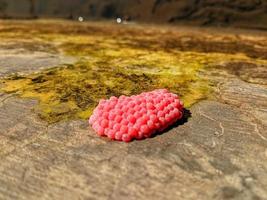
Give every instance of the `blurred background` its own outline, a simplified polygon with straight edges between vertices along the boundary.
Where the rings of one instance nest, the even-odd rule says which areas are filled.
[[[211,26],[229,26],[267,30],[267,0],[0,0],[0,18],[17,18],[21,19],[36,18],[64,18],[76,20],[78,19],[87,20],[112,19],[121,18],[128,21],[160,23],[166,23]]]

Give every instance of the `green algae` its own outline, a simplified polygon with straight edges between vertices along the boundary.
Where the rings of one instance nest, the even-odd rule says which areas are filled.
[[[73,119],[87,119],[101,98],[109,98],[110,96],[131,95],[160,88],[166,88],[173,92],[178,94],[184,102],[186,107],[189,107],[200,100],[211,96],[213,82],[198,75],[200,71],[207,70],[215,64],[223,61],[250,60],[250,58],[243,54],[209,53],[194,52],[188,51],[180,51],[173,48],[159,47],[156,41],[152,40],[149,47],[142,45],[144,38],[149,42],[153,35],[146,35],[141,42],[138,43],[137,36],[131,34],[132,38],[124,35],[107,35],[79,34],[79,33],[68,35],[60,33],[40,31],[35,35],[31,32],[33,38],[40,42],[54,44],[57,51],[76,57],[78,61],[76,64],[60,66],[29,75],[13,75],[1,80],[4,86],[2,90],[9,93],[14,93],[26,98],[36,98],[40,102],[35,111],[39,114],[41,118],[51,123],[62,120]],[[23,38],[27,38],[26,31]],[[11,39],[16,36],[12,35]]]
[[[185,100],[187,92],[191,97],[185,102],[188,106],[198,99],[202,98],[209,89],[205,84],[198,86],[196,84],[198,81],[196,77],[189,75],[174,73],[162,70],[158,73],[150,70],[134,69],[129,69],[116,66],[111,67],[107,64],[89,61],[82,61],[74,65],[64,66],[44,71],[39,73],[26,76],[14,77],[10,77],[4,80],[5,86],[3,89],[6,92],[16,93],[23,97],[37,98],[41,101],[37,109],[40,116],[50,122],[58,121],[63,119],[76,118],[83,118],[85,119],[89,117],[93,109],[101,98],[107,98],[111,96],[130,95],[159,88],[167,88],[176,93],[180,94]],[[195,89],[191,88],[191,84],[195,86]]]

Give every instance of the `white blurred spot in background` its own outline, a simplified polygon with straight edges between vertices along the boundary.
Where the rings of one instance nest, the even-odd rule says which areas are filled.
[[[118,24],[122,23],[122,19],[121,18],[117,18],[116,20]]]
[[[79,22],[83,22],[84,20],[85,19],[81,16],[79,16],[78,19]]]

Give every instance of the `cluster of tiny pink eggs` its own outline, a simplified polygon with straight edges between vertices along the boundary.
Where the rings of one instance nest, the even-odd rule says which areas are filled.
[[[101,136],[106,136],[113,140],[128,142],[134,139],[142,139],[150,137],[157,132],[160,132],[167,128],[178,120],[182,118],[183,112],[183,103],[179,99],[177,95],[169,92],[165,89],[160,89],[150,92],[144,92],[139,95],[136,95],[128,97],[123,95],[118,98],[116,97],[112,97],[108,100],[101,100],[89,120],[89,122],[94,130]]]

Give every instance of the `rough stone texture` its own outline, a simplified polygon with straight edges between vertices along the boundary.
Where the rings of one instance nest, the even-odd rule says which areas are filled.
[[[32,111],[30,108],[35,105],[35,101],[18,99],[12,95],[0,94],[0,108],[1,112],[0,117],[0,125],[1,129],[0,132],[1,150],[0,155],[3,156],[7,155],[13,152],[17,148],[27,144],[37,137],[37,135],[45,130],[45,123],[41,122]]]
[[[235,106],[242,110],[245,113],[250,116],[251,120],[252,121],[256,122],[255,127],[256,130],[261,129],[262,131],[266,129],[267,123],[266,119],[267,119],[267,86],[266,82],[267,70],[266,72],[267,66],[265,65],[255,64],[243,62],[239,63],[222,63],[216,68],[210,71],[208,76],[216,77],[216,80],[218,84],[217,93],[217,97],[218,101]],[[262,138],[267,141],[267,138],[263,137]],[[259,124],[259,127],[256,125]]]
[[[33,110],[37,102],[35,100],[19,98],[13,94],[0,94],[0,199],[127,199],[193,199],[238,199],[242,200],[261,199],[267,199],[267,134],[266,129],[267,109],[267,91],[264,78],[259,80],[258,84],[248,83],[246,79],[241,80],[239,74],[246,74],[247,67],[241,67],[242,71],[236,75],[235,70],[224,69],[227,64],[222,64],[205,76],[214,78],[217,84],[216,99],[198,102],[190,110],[192,116],[163,134],[141,141],[135,141],[130,143],[114,142],[98,137],[88,125],[86,121],[67,121],[48,125],[39,119]],[[24,59],[30,59],[26,55],[13,55],[15,61],[2,54],[3,66],[10,66],[14,62],[14,67],[5,73],[24,71],[27,66]],[[37,56],[32,60],[28,60],[32,69],[36,70],[44,66],[41,58]],[[264,68],[260,65],[254,66],[264,72]]]
[[[266,102],[267,96],[267,90],[265,87],[257,86],[250,84],[248,84],[239,80],[234,80],[232,81],[222,85],[221,88],[221,99],[226,103],[234,105],[245,111],[249,112],[258,121],[263,125],[267,126],[267,100]],[[267,137],[266,140],[267,142]]]
[[[243,81],[252,83],[259,84],[267,86],[267,65],[261,64],[263,65],[246,62],[228,62],[230,63],[225,63],[222,65],[217,68],[219,68],[223,67],[226,70],[231,74],[236,76],[243,80]]]
[[[0,196],[4,199],[57,199],[61,198],[68,199],[177,199],[225,199],[229,198],[240,199],[266,199],[267,193],[265,189],[267,185],[267,141],[260,136],[254,122],[240,110],[227,105],[211,101],[205,101],[196,105],[191,109],[192,117],[187,123],[156,137],[142,141],[137,141],[127,144],[119,142],[114,142],[98,137],[90,128],[88,132],[87,122],[81,121],[63,122],[49,126],[35,119],[31,111],[35,101],[20,100],[15,97],[9,97],[9,100],[3,103],[0,109],[0,126],[4,131],[1,135],[1,141],[2,145],[0,171],[1,175],[0,186]]]
[[[48,52],[36,51],[32,50],[18,49],[20,48],[14,49],[15,47],[14,43],[12,49],[4,48],[4,44],[0,45],[0,77],[1,77],[14,73],[27,73],[36,71],[61,65],[62,64],[66,64],[75,62],[74,58],[68,56],[64,56],[57,53],[51,54],[53,53]]]

